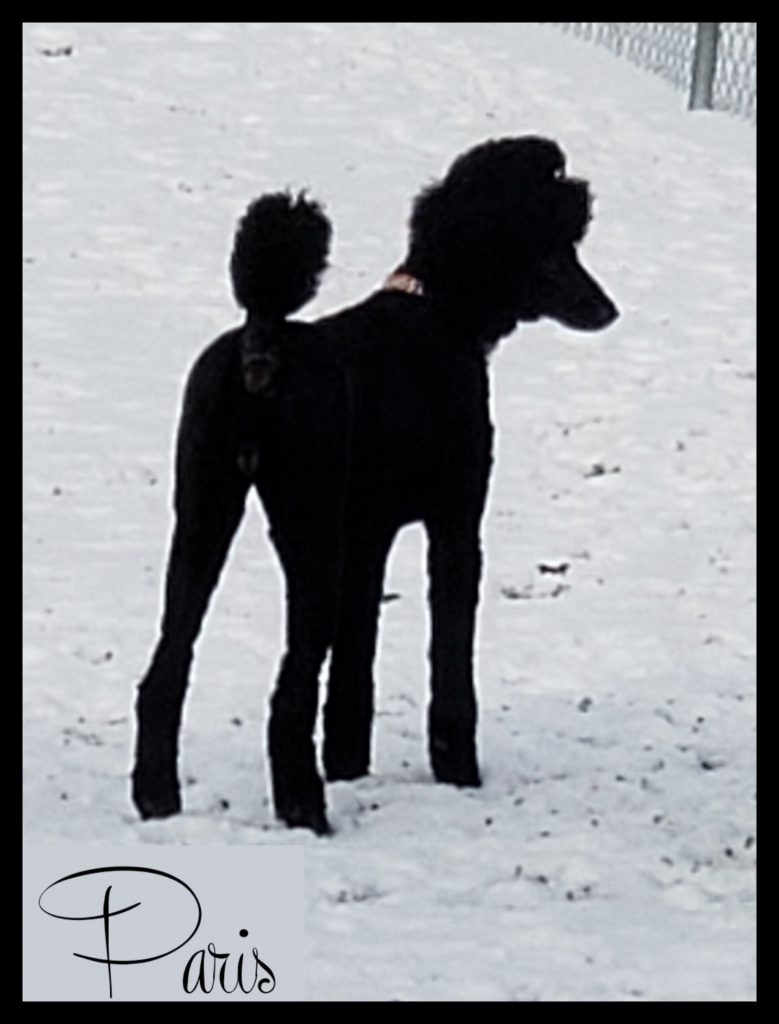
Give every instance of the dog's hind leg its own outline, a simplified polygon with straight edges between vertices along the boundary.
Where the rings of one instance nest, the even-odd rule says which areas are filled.
[[[319,673],[329,647],[332,643],[340,566],[335,542],[310,544],[319,532],[313,524],[304,536],[307,543],[305,551],[299,541],[300,527],[290,538],[271,535],[277,547],[286,579],[287,591],[287,626],[286,649],[272,698],[268,728],[268,745],[275,811],[278,818],[290,827],[305,827],[321,835],[331,832],[325,813],[324,786],[317,769],[313,735],[318,707]]]
[[[469,517],[450,514],[441,519],[426,522],[429,540],[428,562],[430,577],[431,637],[430,651],[432,696],[428,716],[429,753],[434,774],[438,781],[464,786],[480,786],[475,737],[477,713],[473,674],[473,650],[481,564],[478,514]]]
[[[321,835],[330,831],[325,812],[324,786],[318,771],[313,733],[318,709],[319,672],[335,636],[343,563],[344,522],[350,454],[351,400],[345,377],[335,362],[307,363],[295,379],[291,355],[272,457],[256,477],[256,487],[270,525],[270,537],[278,553],[285,577],[287,610],[286,649],[269,709],[268,744],[274,804],[277,817],[291,827],[306,827]]]
[[[389,531],[373,534],[364,520],[359,526],[347,531],[350,545],[346,552],[337,630],[331,659],[327,700],[324,710],[324,741],[323,756],[326,775],[329,781],[355,779],[369,772],[374,688],[373,671],[382,589],[386,559],[393,539],[393,533]]]
[[[167,569],[161,634],[150,665],[139,687],[136,706],[137,724],[135,763],[132,776],[132,798],[142,818],[165,817],[182,809],[177,772],[178,738],[194,645],[209,601],[242,515],[249,481],[239,470],[236,457],[229,458],[229,417],[221,398],[213,407],[203,400],[204,394],[219,390],[201,366],[192,376],[178,437],[174,505],[176,519]]]
[[[243,513],[243,498],[237,493],[222,496],[224,503],[220,509],[212,508],[209,515],[197,514],[191,509],[178,517],[174,533],[168,567],[164,612],[160,637],[149,668],[138,689],[136,757],[132,780],[133,800],[142,818],[163,817],[180,811],[181,803],[177,772],[178,736],[194,646],[211,594],[216,584],[232,538]],[[213,505],[221,504],[212,496]]]

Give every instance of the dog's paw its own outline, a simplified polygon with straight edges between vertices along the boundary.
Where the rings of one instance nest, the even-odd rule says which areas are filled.
[[[142,820],[161,819],[180,813],[182,808],[181,796],[178,787],[174,787],[162,789],[157,786],[149,788],[134,781],[132,791],[132,800]]]
[[[430,747],[431,764],[436,781],[461,787],[480,787],[482,783],[478,767],[474,743],[452,743],[437,737],[431,740]]]
[[[290,805],[282,809],[277,808],[277,818],[290,828],[306,828],[319,836],[328,836],[333,834],[333,830],[329,823],[323,807],[305,807],[301,805]]]

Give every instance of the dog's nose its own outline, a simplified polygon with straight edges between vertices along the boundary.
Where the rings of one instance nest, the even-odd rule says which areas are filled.
[[[594,332],[602,330],[611,325],[619,317],[619,311],[613,302],[606,296],[601,294],[595,300],[589,295],[588,300],[565,310],[565,315],[558,315],[557,319],[566,326],[576,330],[588,332]]]
[[[619,318],[620,314],[618,309],[614,303],[607,299],[602,305],[596,317],[595,329],[603,329],[609,326]]]

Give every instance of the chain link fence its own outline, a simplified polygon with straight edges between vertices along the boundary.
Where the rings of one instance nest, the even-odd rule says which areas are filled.
[[[676,87],[690,93],[697,23],[550,23],[575,36],[605,46],[617,55],[666,78]],[[756,123],[756,23],[718,23],[719,28],[716,65],[713,82],[712,100],[714,108],[729,111]]]

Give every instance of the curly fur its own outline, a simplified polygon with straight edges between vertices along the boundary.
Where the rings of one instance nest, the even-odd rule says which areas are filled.
[[[326,262],[331,225],[314,201],[280,192],[252,202],[237,231],[231,266],[235,296],[248,313],[245,324],[222,335],[200,356],[189,376],[177,441],[174,533],[168,565],[161,635],[137,698],[138,731],[132,795],[142,817],[160,817],[179,811],[178,738],[194,643],[252,487],[265,509],[287,584],[287,645],[271,702],[268,743],[275,810],[282,822],[324,833],[329,830],[313,738],[320,666],[331,652],[322,753],[327,779],[353,779],[369,771],[374,688],[373,671],[385,561],[397,532],[407,522],[422,521],[427,533],[431,609],[429,755],[436,780],[462,786],[478,785],[473,645],[482,558],[479,532],[493,460],[486,353],[519,322],[551,317],[575,329],[599,330],[617,318],[617,308],[579,262],[576,251],[592,215],[588,184],[566,176],[564,154],[552,140],[529,137],[486,141],[458,158],[444,178],[425,189],[412,205],[409,248],[400,270],[420,282],[419,294],[380,290],[354,306],[310,324],[286,318],[313,294]]]
[[[298,309],[313,297],[326,266],[331,236],[331,226],[318,204],[307,200],[304,192],[293,198],[287,191],[263,196],[250,204],[237,229],[230,267],[234,294],[239,305],[258,318],[283,319]]]

